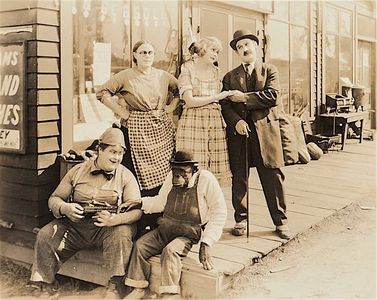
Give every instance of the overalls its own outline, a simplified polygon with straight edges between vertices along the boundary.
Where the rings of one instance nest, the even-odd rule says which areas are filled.
[[[199,242],[201,237],[201,219],[200,215],[197,191],[197,187],[200,173],[198,175],[193,186],[189,188],[179,188],[173,187],[169,194],[165,208],[163,217],[159,220],[159,227],[143,236],[136,242],[132,251],[130,263],[125,282],[126,285],[137,288],[145,288],[149,285],[148,281],[150,276],[150,264],[147,260],[153,256],[161,253],[161,278],[160,293],[180,293],[180,288],[179,283],[182,267],[181,257],[186,257],[193,245]]]

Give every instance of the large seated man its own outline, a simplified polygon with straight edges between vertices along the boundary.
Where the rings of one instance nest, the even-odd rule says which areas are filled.
[[[138,184],[134,176],[127,168],[120,164],[124,153],[126,149],[123,135],[120,129],[114,128],[108,128],[99,139],[98,154],[96,160],[89,160],[74,167],[67,173],[49,199],[48,203],[49,207],[56,219],[45,226],[38,232],[34,250],[34,259],[30,281],[30,286],[42,288],[47,288],[47,292],[51,290],[51,285],[55,280],[55,276],[62,264],[81,249],[102,248],[105,261],[113,276],[109,279],[108,294],[119,297],[118,290],[123,285],[123,277],[128,264],[133,244],[133,238],[136,232],[136,221],[140,218],[142,213],[140,209],[122,213],[115,211],[111,212],[107,209],[120,207],[126,201],[140,199],[140,193]],[[91,214],[85,212],[99,210]]]
[[[145,289],[148,287],[151,267],[148,259],[155,255],[161,254],[161,271],[160,294],[171,296],[180,294],[179,280],[181,276],[182,264],[181,259],[188,254],[193,245],[201,241],[199,255],[199,259],[205,269],[210,271],[213,267],[209,249],[220,238],[226,219],[227,209],[223,194],[218,182],[214,175],[206,170],[198,170],[198,163],[193,160],[192,154],[185,151],[178,151],[171,163],[172,170],[168,175],[158,195],[153,197],[145,197],[140,201],[136,201],[128,206],[128,209],[141,208],[146,213],[164,212],[157,228],[141,237],[135,244],[133,248],[125,282],[125,284],[135,288],[125,299],[141,299],[145,294]]]

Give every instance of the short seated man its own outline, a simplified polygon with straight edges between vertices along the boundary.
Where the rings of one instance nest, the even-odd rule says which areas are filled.
[[[34,259],[30,281],[30,286],[52,292],[48,287],[55,282],[55,276],[62,264],[81,249],[102,248],[104,258],[108,268],[112,273],[107,291],[107,295],[119,297],[118,289],[123,285],[123,277],[128,264],[133,244],[133,239],[136,232],[136,221],[140,218],[142,213],[140,209],[120,213],[118,208],[126,201],[140,199],[140,193],[138,184],[134,176],[127,168],[120,164],[124,153],[126,149],[123,134],[119,128],[108,128],[99,139],[98,154],[95,160],[89,160],[75,166],[67,173],[49,199],[48,203],[49,207],[56,219],[45,226],[38,233],[34,249]],[[98,211],[88,215],[84,214],[88,208],[92,210],[99,207]],[[106,209],[110,207],[117,210],[111,212]]]
[[[172,170],[168,175],[158,195],[153,197],[145,197],[128,206],[128,209],[140,208],[146,213],[163,212],[163,216],[159,221],[159,226],[136,241],[131,256],[130,262],[125,281],[126,285],[135,288],[125,299],[139,299],[145,296],[145,290],[149,285],[149,280],[151,269],[148,259],[153,256],[161,254],[161,279],[159,291],[164,297],[179,296],[180,292],[179,280],[181,276],[182,266],[181,259],[188,254],[193,245],[201,241],[199,255],[199,259],[205,269],[210,271],[213,267],[209,249],[221,236],[226,219],[227,209],[223,193],[215,176],[207,170],[198,170],[198,163],[193,160],[192,154],[185,151],[178,151],[171,163]]]

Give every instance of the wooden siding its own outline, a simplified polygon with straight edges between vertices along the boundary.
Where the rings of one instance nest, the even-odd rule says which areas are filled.
[[[9,42],[17,40],[27,40],[26,80],[27,94],[27,143],[25,155],[20,155],[0,153],[0,219],[4,221],[14,223],[13,228],[1,232],[1,239],[13,243],[22,244],[31,242],[35,234],[31,234],[35,227],[41,227],[51,219],[51,214],[48,210],[47,200],[59,181],[59,165],[56,160],[61,148],[60,127],[60,61],[59,10],[57,1],[50,0],[44,1],[33,0],[29,1],[2,1],[0,8],[0,30],[6,31],[13,30],[14,32],[0,35],[0,42]],[[20,31],[24,29],[26,25],[32,32]]]

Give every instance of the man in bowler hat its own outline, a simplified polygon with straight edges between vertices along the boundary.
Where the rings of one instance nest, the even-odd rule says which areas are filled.
[[[286,204],[283,186],[284,176],[280,169],[284,164],[279,125],[278,109],[280,105],[278,73],[275,66],[263,63],[257,61],[257,50],[259,43],[259,38],[248,30],[242,29],[235,32],[230,43],[231,47],[241,59],[241,65],[227,73],[223,80],[223,91],[236,90],[231,96],[221,103],[223,115],[227,125],[228,150],[232,175],[232,202],[234,209],[235,226],[232,230],[233,235],[240,236],[244,234],[247,224],[247,212],[246,198],[248,183],[249,167],[255,166],[257,170],[272,220],[276,228],[276,232],[279,237],[285,239],[291,239],[291,234],[287,226]]]

